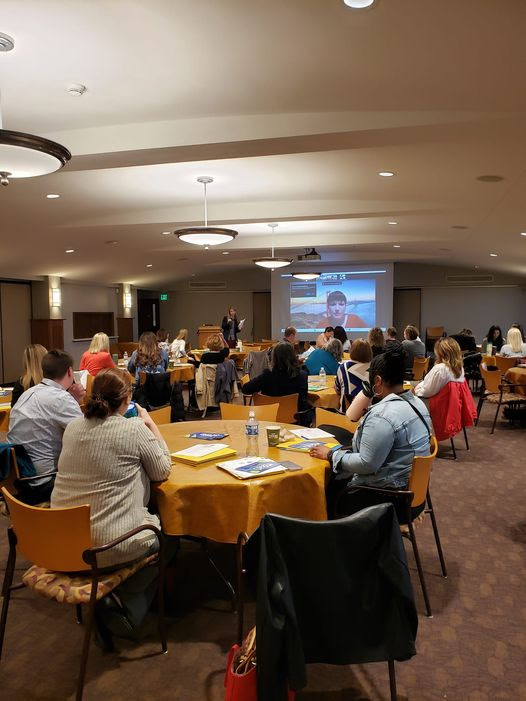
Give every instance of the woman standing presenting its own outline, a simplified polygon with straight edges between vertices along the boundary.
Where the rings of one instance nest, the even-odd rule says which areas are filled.
[[[230,348],[234,348],[237,343],[237,335],[242,327],[242,322],[238,322],[236,308],[230,307],[228,311],[228,315],[224,316],[221,325],[225,341]]]

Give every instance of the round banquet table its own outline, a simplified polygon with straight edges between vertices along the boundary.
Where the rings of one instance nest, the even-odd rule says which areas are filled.
[[[514,391],[518,394],[522,395],[526,395],[526,368],[516,367],[508,370],[505,374],[505,378],[511,382],[517,385]]]
[[[313,520],[326,520],[325,482],[328,463],[303,453],[267,447],[265,426],[276,424],[271,422],[260,422],[259,457],[291,461],[304,468],[299,471],[291,471],[263,477],[240,480],[217,467],[215,461],[194,465],[178,462],[172,456],[172,471],[168,480],[152,485],[164,531],[171,535],[189,535],[226,543],[236,543],[240,533],[250,534],[256,530],[263,515],[270,512],[288,516]],[[225,438],[216,442],[226,443],[237,450],[235,458],[244,457],[246,452],[245,420],[213,420],[172,423],[160,426],[160,431],[172,453],[202,441],[186,438],[187,434],[200,431],[229,433]],[[298,427],[282,424],[286,429]]]
[[[326,388],[319,390],[308,390],[311,400],[315,406],[323,408],[330,408],[339,409],[340,405],[340,396],[336,391],[334,387],[335,375],[326,375]],[[309,385],[314,384],[318,384],[320,380],[319,376],[313,375],[309,375],[308,379]]]

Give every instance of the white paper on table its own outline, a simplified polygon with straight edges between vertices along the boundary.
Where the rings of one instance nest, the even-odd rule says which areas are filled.
[[[173,455],[193,457],[202,457],[220,450],[229,447],[228,444],[222,443],[210,443],[208,444],[197,444],[186,449],[181,450],[171,454]]]
[[[333,434],[331,434],[321,429],[317,428],[304,428],[300,429],[291,429],[290,432],[297,436],[306,440],[314,440],[324,438],[334,438]]]
[[[243,327],[246,320],[245,318],[241,320],[240,321],[238,325],[239,330],[241,330]]]

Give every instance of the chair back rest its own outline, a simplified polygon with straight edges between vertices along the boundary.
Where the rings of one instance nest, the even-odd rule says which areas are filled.
[[[86,387],[85,402],[91,396],[93,383],[95,377],[89,374],[86,377]]]
[[[170,424],[171,418],[171,407],[170,405],[154,410],[153,410],[148,413],[156,425]]]
[[[141,392],[134,392],[134,399],[141,404],[146,400],[147,405],[152,408],[163,407],[170,402],[172,388],[170,383],[171,377],[170,372],[154,373],[147,373],[139,372]],[[140,401],[142,396],[142,402]]]
[[[408,485],[408,489],[413,492],[412,507],[420,506],[425,501],[429,484],[430,476],[435,457],[438,449],[438,444],[436,439],[433,435],[430,440],[430,456],[415,456],[413,459],[411,472]]]
[[[481,374],[484,384],[486,390],[491,393],[499,393],[499,386],[501,382],[501,375],[499,371],[493,371],[485,369],[482,366],[480,369]]]
[[[354,422],[349,419],[343,414],[335,413],[319,407],[317,407],[315,411],[315,426],[317,427],[321,425],[331,425],[340,427],[354,433],[358,427],[359,422]]]
[[[428,369],[429,363],[429,357],[425,358],[414,357],[413,362],[413,367],[412,372],[414,380],[422,380],[424,376]]]
[[[279,403],[279,407],[276,419],[277,422],[295,424],[295,419],[294,415],[298,412],[298,393],[276,397],[273,397],[257,393],[253,395],[253,401],[255,406]]]
[[[82,552],[92,546],[90,523],[90,508],[88,504],[69,508],[53,509],[33,507],[23,503],[10,494],[6,489],[2,487],[2,492],[8,507],[13,528],[17,538],[19,551],[32,563],[50,570],[68,572],[81,571],[89,568],[82,558]]]
[[[438,338],[443,336],[444,332],[444,326],[439,326],[435,327],[430,326],[426,327],[426,337],[429,338]]]
[[[517,357],[511,357],[495,356],[496,364],[501,374],[503,374],[516,365],[517,361]]]
[[[496,356],[484,354],[482,354],[482,363],[483,363],[488,367],[492,366],[493,367],[497,367]]]
[[[276,422],[279,408],[279,404],[274,397],[274,403],[255,406],[221,403],[220,402],[221,419],[226,420],[246,420],[249,416],[249,412],[253,411],[258,420],[263,421]]]

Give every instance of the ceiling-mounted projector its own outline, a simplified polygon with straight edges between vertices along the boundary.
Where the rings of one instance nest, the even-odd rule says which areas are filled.
[[[315,248],[309,248],[311,249],[305,248],[305,254],[296,256],[298,261],[316,261],[321,260],[321,255],[316,252]]]

